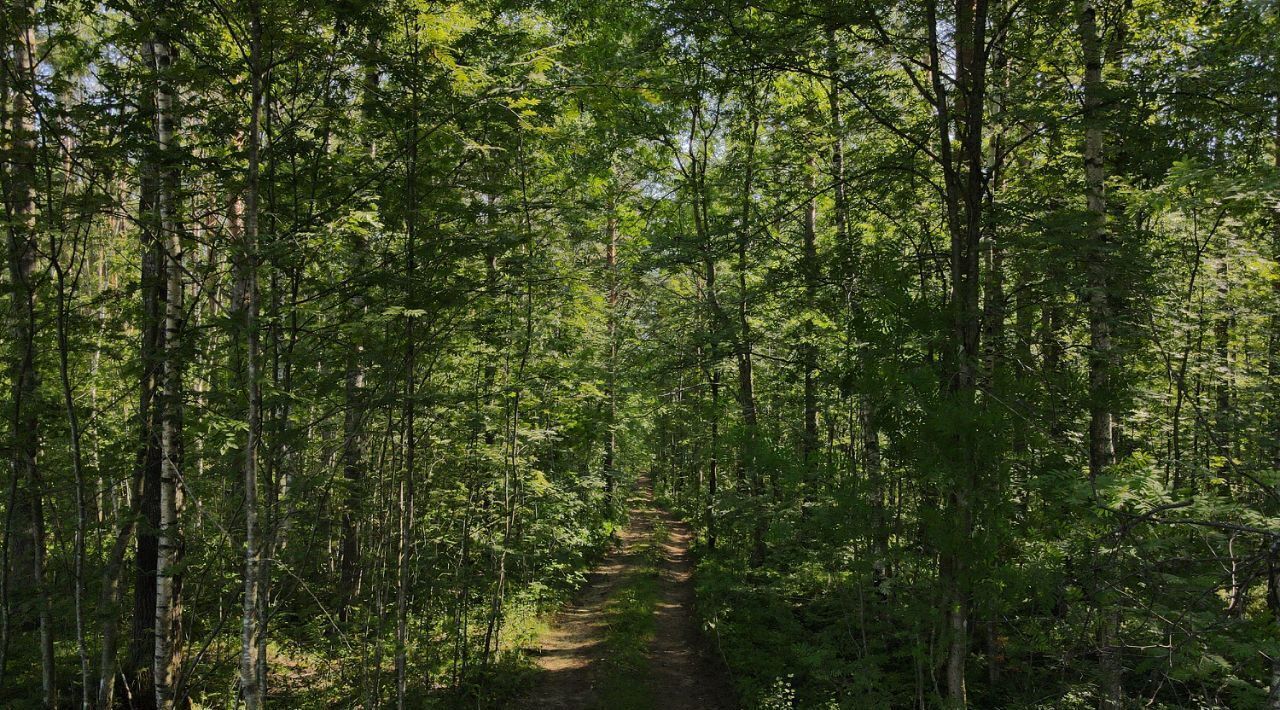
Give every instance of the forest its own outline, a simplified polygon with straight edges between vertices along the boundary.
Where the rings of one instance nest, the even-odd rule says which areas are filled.
[[[0,706],[7,708],[666,708],[1227,708],[1280,710],[1280,4],[1266,0],[5,0],[0,11],[0,143],[6,266],[1,275]]]

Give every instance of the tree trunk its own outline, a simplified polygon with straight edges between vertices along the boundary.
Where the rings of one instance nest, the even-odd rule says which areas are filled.
[[[1280,632],[1280,540],[1272,539],[1269,543],[1269,548],[1268,561],[1267,606],[1272,618],[1273,628]],[[1275,656],[1271,660],[1268,706],[1271,710],[1280,710],[1280,656]]]
[[[263,686],[260,636],[263,632],[261,594],[262,553],[260,541],[257,462],[261,421],[261,392],[259,368],[258,300],[258,274],[260,133],[263,90],[261,9],[255,2],[251,8],[251,31],[249,61],[251,100],[248,131],[248,158],[243,241],[241,245],[239,276],[245,300],[240,322],[245,334],[244,380],[247,387],[246,432],[242,465],[245,524],[245,555],[240,674],[241,694],[247,710],[259,710],[263,705],[266,690]]]
[[[718,496],[719,456],[719,417],[720,371],[717,363],[712,363],[708,377],[711,391],[711,411],[709,419],[710,434],[707,491],[707,495],[704,513],[707,530],[707,544],[709,550],[714,551],[717,543],[716,502]]]
[[[983,153],[987,59],[986,25],[988,4],[986,0],[957,0],[953,34],[955,46],[954,107],[949,106],[940,45],[936,0],[931,0],[926,8],[939,159],[943,173],[945,214],[950,238],[951,316],[944,395],[969,417],[976,419],[977,370],[981,362],[980,250],[984,215],[985,168]],[[968,652],[972,581],[969,561],[974,527],[974,497],[978,495],[982,471],[981,454],[961,429],[953,435],[953,447],[957,453],[952,479],[947,483],[945,521],[950,531],[940,550],[940,580],[946,607],[946,676],[948,703],[959,708],[967,705],[965,670]]]
[[[803,370],[803,411],[802,460],[804,467],[805,503],[813,503],[818,482],[814,470],[818,453],[818,415],[816,374],[818,363],[817,337],[812,317],[806,314],[803,324],[803,338],[801,358]],[[804,182],[807,195],[802,229],[803,239],[801,271],[804,285],[805,309],[812,312],[818,309],[817,296],[819,273],[819,265],[816,247],[816,227],[817,213],[815,161],[810,155],[806,161]]]
[[[608,414],[604,456],[605,510],[612,516],[616,483],[616,469],[617,367],[617,317],[618,298],[617,249],[618,244],[617,221],[613,196],[609,201],[606,225],[607,329],[608,345],[608,357],[606,379],[606,396],[608,400]]]
[[[1213,416],[1215,446],[1218,460],[1213,472],[1220,481],[1214,488],[1226,495],[1230,495],[1230,486],[1226,479],[1230,471],[1233,452],[1232,441],[1234,429],[1232,408],[1230,334],[1234,318],[1231,311],[1227,248],[1224,244],[1217,271],[1217,289],[1218,299],[1213,328],[1216,378],[1215,389],[1215,410]]]
[[[336,612],[337,619],[345,624],[348,620],[350,606],[359,593],[361,577],[359,538],[359,521],[362,517],[361,494],[364,464],[365,385],[364,336],[361,328],[351,330],[351,342],[348,347],[345,375],[342,460],[345,491],[340,525],[339,562],[340,584]],[[371,61],[365,70],[362,109],[365,121],[372,121],[380,78],[376,65]],[[350,247],[352,255],[351,279],[361,279],[366,269],[367,242],[359,230],[353,230]],[[353,316],[362,320],[367,308],[363,291],[357,288],[351,296],[350,303]],[[371,141],[366,147],[371,160],[376,157],[376,144]],[[374,40],[374,49],[380,45]]]
[[[142,316],[141,335],[142,373],[140,387],[139,421],[141,428],[137,510],[133,618],[129,648],[123,668],[130,702],[144,709],[152,706],[155,698],[152,674],[154,663],[158,548],[158,533],[161,526],[162,424],[164,402],[160,399],[164,345],[164,307],[167,259],[163,256],[163,237],[157,211],[160,186],[159,160],[154,154],[155,146],[150,142],[140,165],[139,221],[142,252],[141,277]],[[148,90],[143,92],[140,102],[150,121],[156,121],[156,93]],[[154,41],[146,41],[142,49],[148,67],[155,67]]]
[[[751,239],[751,209],[753,202],[755,149],[759,130],[759,119],[755,106],[755,89],[753,85],[746,98],[748,115],[744,176],[737,249],[737,272],[739,288],[737,354],[740,402],[745,432],[742,455],[743,478],[750,483],[755,504],[750,555],[751,565],[757,567],[763,564],[766,552],[765,535],[768,527],[763,473],[757,464],[758,448],[758,428],[757,405],[754,387],[751,328],[748,316],[748,252]]]
[[[5,613],[0,650],[0,681],[4,678],[13,617],[28,623],[33,615],[39,627],[38,648],[41,665],[42,698],[47,707],[57,704],[50,600],[45,578],[46,552],[42,477],[37,462],[39,444],[37,411],[38,377],[36,358],[37,299],[36,286],[36,165],[37,131],[34,101],[37,94],[37,63],[34,8],[25,0],[17,0],[11,9],[13,68],[9,114],[11,143],[7,151],[10,223],[8,256],[11,294],[11,394],[12,470],[5,525],[3,602]]]
[[[1109,247],[1105,196],[1104,121],[1101,111],[1104,107],[1103,58],[1097,23],[1097,9],[1093,0],[1082,0],[1079,13],[1079,31],[1084,58],[1084,166],[1086,206],[1089,217],[1086,248],[1089,316],[1089,397],[1090,401],[1089,468],[1091,478],[1096,478],[1115,458],[1111,407],[1112,369],[1111,318],[1106,260]]]
[[[410,128],[406,150],[406,195],[409,208],[406,217],[405,278],[406,290],[404,303],[409,312],[404,321],[405,334],[403,419],[404,463],[398,503],[397,607],[395,648],[396,692],[397,710],[405,710],[407,686],[407,650],[408,598],[413,546],[414,484],[416,445],[415,419],[416,409],[416,344],[414,308],[415,304],[416,266],[418,139],[418,85],[416,79],[411,84]],[[418,46],[415,38],[413,45],[413,67],[418,67]],[[415,11],[413,37],[417,37],[418,18]]]
[[[116,682],[117,652],[116,647],[120,618],[121,579],[124,569],[124,561],[137,510],[123,510],[121,527],[118,531],[102,573],[102,586],[99,603],[99,613],[102,631],[96,708],[103,710],[113,709]],[[130,498],[136,505],[141,471],[137,471],[130,484],[131,489]]]
[[[178,516],[180,502],[182,449],[181,426],[182,378],[180,341],[184,314],[184,297],[181,228],[176,216],[177,164],[173,154],[174,130],[174,93],[169,77],[173,51],[166,39],[152,41],[151,55],[158,82],[155,103],[156,156],[159,161],[157,206],[165,275],[165,300],[163,333],[161,407],[161,444],[160,515],[157,545],[153,678],[157,708],[164,710],[175,705],[176,674],[180,664],[180,580],[177,570],[181,564],[182,548]]]
[[[848,225],[847,189],[845,182],[844,130],[842,109],[839,98],[839,89],[841,81],[838,46],[835,27],[828,27],[826,36],[827,70],[829,75],[828,94],[828,108],[832,135],[831,158],[831,169],[833,185],[833,215],[835,226],[837,244],[842,251],[842,256],[848,262],[845,266],[849,276],[853,276],[855,249],[849,238]]]
[[[81,706],[86,709],[92,707],[90,665],[84,618],[86,539],[88,516],[81,441],[82,434],[79,416],[75,403],[75,394],[71,379],[69,358],[70,352],[69,331],[70,303],[74,296],[81,264],[73,262],[69,267],[74,274],[68,284],[68,269],[61,264],[57,246],[51,244],[52,265],[56,273],[57,291],[57,307],[56,320],[59,375],[70,441],[76,515],[73,549],[73,593],[75,632],[81,684]],[[72,254],[74,261],[76,250],[73,246]]]
[[[1271,392],[1272,421],[1270,429],[1271,466],[1280,466],[1280,390],[1280,314],[1274,314],[1270,320],[1270,331],[1268,370]],[[1269,546],[1267,599],[1273,627],[1280,633],[1280,540],[1272,539]],[[1280,49],[1272,55],[1272,98],[1274,112],[1273,155],[1273,165],[1280,171]],[[1272,710],[1280,710],[1280,653],[1271,658],[1269,698],[1268,707]],[[1272,246],[1273,258],[1280,258],[1280,203],[1272,205]],[[1280,296],[1280,281],[1272,281],[1272,296]]]
[[[1102,49],[1094,0],[1080,0],[1078,27],[1085,67],[1083,80],[1084,98],[1084,176],[1086,207],[1089,220],[1086,245],[1089,333],[1089,377],[1088,390],[1090,406],[1089,449],[1089,474],[1092,481],[1116,461],[1113,433],[1114,361],[1111,338],[1112,320],[1108,263],[1111,237],[1108,229],[1105,187],[1105,91]],[[1098,624],[1099,664],[1104,688],[1103,707],[1116,708],[1124,705],[1117,646],[1113,638],[1118,629],[1118,616],[1100,607]],[[1123,30],[1121,24],[1114,29],[1111,52],[1118,53]]]
[[[339,567],[340,580],[335,615],[344,624],[349,620],[350,606],[359,593],[361,574],[361,564],[359,544],[359,521],[362,515],[361,495],[364,461],[363,441],[364,405],[363,401],[364,377],[362,335],[354,331],[351,337],[355,340],[348,348],[345,374],[342,467],[345,486],[340,524]],[[364,239],[357,239],[353,247],[355,251],[355,269],[364,270]],[[362,295],[355,295],[351,300],[352,309],[359,315],[365,308]]]
[[[841,77],[836,29],[832,26],[827,28],[828,108],[832,135],[831,168],[833,186],[833,218],[835,225],[837,247],[844,263],[845,298],[851,321],[861,299],[858,271],[862,251],[848,230],[848,204],[845,168],[843,114],[839,97]],[[872,563],[878,576],[887,576],[888,528],[886,519],[884,482],[881,477],[880,439],[874,405],[869,396],[863,394],[857,398],[857,425],[855,429],[852,412],[849,417],[850,466],[856,465],[857,439],[861,439],[863,474],[872,492],[874,542],[879,559]]]

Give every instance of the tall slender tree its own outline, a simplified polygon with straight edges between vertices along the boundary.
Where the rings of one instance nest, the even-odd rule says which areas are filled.
[[[46,528],[44,516],[44,483],[38,460],[40,444],[37,358],[38,288],[37,181],[37,71],[36,14],[33,6],[25,0],[16,0],[10,9],[9,92],[6,208],[8,219],[8,262],[10,297],[11,469],[4,532],[5,569],[3,634],[0,640],[0,680],[5,674],[13,616],[23,620],[24,625],[34,616],[38,629],[42,698],[46,707],[57,704],[57,694],[50,594],[46,584]]]

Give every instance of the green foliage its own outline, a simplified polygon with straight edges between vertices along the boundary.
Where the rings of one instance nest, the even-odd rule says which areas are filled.
[[[511,704],[538,678],[525,646],[618,531],[629,482],[647,475],[696,528],[698,612],[745,705],[766,708],[945,706],[949,611],[964,608],[967,702],[980,707],[1094,707],[1118,696],[1155,707],[1265,707],[1277,642],[1276,531],[1280,529],[1280,243],[1275,129],[1278,16],[1273,2],[1100,1],[1096,4],[1103,60],[1097,107],[1086,101],[1080,9],[1059,0],[984,3],[982,96],[959,75],[966,3],[659,2],[118,2],[15,4],[6,15],[0,125],[7,256],[4,391],[4,645],[0,705],[38,706],[44,674],[64,707],[96,685],[104,636],[114,623],[120,678],[149,698],[149,547],[156,543],[163,422],[179,475],[180,691],[199,707],[235,704],[246,549],[245,457],[255,436],[259,530],[267,539],[268,701],[286,707],[379,706],[395,702],[401,653],[410,704],[468,707]],[[656,543],[650,540],[645,565],[609,611],[607,704],[639,708],[654,699],[636,684],[654,628]],[[1091,467],[1092,418],[1113,414],[1115,461]],[[1087,129],[1099,131],[1105,192],[1086,196]],[[161,327],[172,273],[184,300],[172,333]],[[24,74],[15,59],[30,21],[38,66]],[[248,401],[260,390],[262,425],[250,432]],[[172,67],[154,63],[155,42],[175,48]],[[250,135],[253,84],[261,88],[258,133]],[[51,638],[52,668],[42,669],[41,638]],[[159,145],[161,102],[173,143]],[[167,223],[182,254],[164,254]]]

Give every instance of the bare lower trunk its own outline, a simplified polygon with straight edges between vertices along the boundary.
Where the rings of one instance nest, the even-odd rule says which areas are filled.
[[[704,514],[707,531],[707,541],[708,549],[714,551],[717,543],[716,504],[718,493],[719,459],[719,410],[720,376],[719,368],[713,363],[709,376],[711,392],[710,434],[707,490]]]
[[[247,388],[246,433],[242,465],[245,520],[245,559],[242,610],[240,676],[241,695],[248,710],[258,710],[263,707],[265,692],[263,685],[260,637],[263,633],[261,593],[262,552],[259,525],[258,476],[257,472],[259,440],[261,429],[261,392],[259,366],[258,306],[259,158],[262,101],[261,10],[256,4],[252,8],[249,65],[251,100],[248,134],[248,160],[244,231],[240,257],[240,280],[245,299],[241,325],[245,334],[244,380]]]
[[[345,407],[342,452],[343,475],[346,487],[340,525],[339,562],[340,584],[336,614],[340,622],[347,622],[351,604],[358,594],[361,570],[359,545],[360,491],[364,463],[363,448],[363,406],[364,372],[362,360],[362,350],[358,341],[349,348],[345,379]],[[364,244],[352,245],[356,252],[355,263],[356,269],[362,269]],[[358,314],[364,310],[363,298],[357,297],[352,304]]]
[[[102,587],[99,604],[102,631],[97,694],[97,708],[105,710],[113,707],[116,680],[117,660],[117,643],[120,615],[121,579],[135,511],[125,511],[122,525],[118,533],[102,573]],[[137,500],[136,489],[131,498]],[[138,487],[136,481],[132,487]]]
[[[403,710],[406,706],[408,676],[407,663],[408,619],[408,597],[410,581],[410,569],[412,548],[413,494],[412,469],[410,467],[412,456],[409,452],[413,445],[406,442],[406,467],[404,477],[400,485],[398,519],[399,525],[399,540],[397,560],[397,618],[395,644],[396,697],[398,710]]]
[[[1228,280],[1228,255],[1225,248],[1219,259],[1217,274],[1217,287],[1219,302],[1213,328],[1214,336],[1214,356],[1216,361],[1215,408],[1213,419],[1213,435],[1218,460],[1215,470],[1216,477],[1223,481],[1214,488],[1224,494],[1230,495],[1230,485],[1226,482],[1233,453],[1232,441],[1234,431],[1232,407],[1230,334],[1234,320],[1229,302],[1230,292]]]
[[[1280,539],[1274,539],[1269,542],[1267,597],[1267,606],[1272,618],[1271,622],[1274,629],[1280,633]],[[1280,710],[1280,654],[1276,654],[1270,660],[1270,684],[1268,700],[1268,707],[1272,710]]]
[[[874,404],[868,397],[862,396],[857,403],[858,423],[862,441],[863,474],[871,491],[872,507],[873,542],[877,558],[873,563],[877,576],[886,577],[890,574],[888,555],[889,527],[888,509],[886,501],[887,494],[881,464],[880,439]]]

